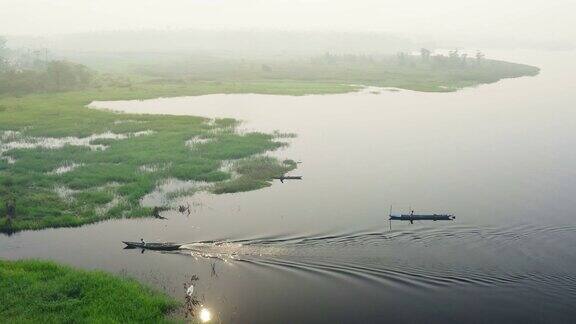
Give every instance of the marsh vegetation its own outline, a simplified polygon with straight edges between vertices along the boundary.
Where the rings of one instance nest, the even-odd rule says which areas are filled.
[[[2,218],[0,227],[4,232],[60,226],[76,226],[108,218],[151,216],[151,209],[140,206],[140,199],[155,188],[159,181],[168,178],[199,181],[215,184],[214,191],[221,193],[257,189],[267,185],[272,178],[293,168],[294,164],[270,158],[249,159],[250,156],[279,148],[286,144],[276,140],[274,135],[252,132],[239,134],[236,130],[237,121],[228,119],[212,120],[196,117],[129,115],[91,109],[84,107],[93,99],[114,97],[114,92],[85,92],[33,95],[21,98],[6,98],[1,100],[5,110],[1,112],[2,139],[0,146],[2,161],[1,165],[3,200],[0,213],[6,215],[8,208],[8,196],[15,207],[15,215],[12,219]],[[231,160],[241,160],[240,179],[231,179],[231,173],[222,170],[222,162]],[[241,172],[252,164],[272,170],[264,175],[249,179]],[[192,145],[186,145],[194,138],[208,139]],[[148,166],[163,166],[154,168]]]

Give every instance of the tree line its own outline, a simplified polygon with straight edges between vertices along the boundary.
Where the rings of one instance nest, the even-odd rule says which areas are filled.
[[[82,89],[90,85],[93,78],[93,74],[86,66],[62,60],[48,60],[47,55],[41,56],[42,55],[27,56],[22,54],[7,47],[5,38],[0,37],[0,94],[21,95],[38,92],[55,92]],[[36,55],[40,51],[34,51]]]

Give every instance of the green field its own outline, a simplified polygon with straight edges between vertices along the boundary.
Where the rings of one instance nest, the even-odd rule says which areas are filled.
[[[176,301],[161,293],[154,291],[131,279],[116,277],[103,272],[78,270],[44,261],[0,261],[0,322],[11,323],[156,323],[172,322],[168,316],[180,305]]]

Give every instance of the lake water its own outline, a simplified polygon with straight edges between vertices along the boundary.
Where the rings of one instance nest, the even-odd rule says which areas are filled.
[[[253,94],[213,95],[136,101],[96,102],[93,106],[131,112],[230,117],[245,120],[242,129],[298,133],[289,147],[272,154],[302,162],[292,174],[304,176],[302,181],[287,181],[259,191],[215,196],[203,193],[181,199],[178,203],[191,204],[191,215],[170,211],[164,213],[168,220],[113,220],[74,229],[50,229],[0,237],[0,258],[47,258],[80,267],[128,274],[182,299],[191,275],[199,276],[194,292],[212,314],[215,322],[235,323],[370,322],[514,322],[571,323],[576,316],[576,224],[575,220],[576,200],[576,52],[492,52],[492,57],[540,66],[540,76],[506,80],[453,93],[421,93],[410,91],[389,91],[291,97]],[[137,240],[142,236],[148,241],[190,242],[189,251],[166,253],[123,249],[122,240]],[[455,213],[456,221],[420,222],[387,222],[390,205],[397,212]]]

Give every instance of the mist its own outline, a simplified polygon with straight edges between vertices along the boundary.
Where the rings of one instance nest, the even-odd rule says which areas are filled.
[[[433,323],[572,323],[576,317],[576,249],[576,171],[576,91],[576,0],[0,0],[0,323]]]
[[[359,32],[396,34],[416,40],[461,46],[468,45],[498,47],[506,46],[525,47],[572,48],[576,37],[576,27],[572,17],[576,9],[576,2],[569,0],[550,1],[538,0],[528,2],[519,0],[499,1],[464,1],[449,0],[427,1],[422,0],[394,1],[361,0],[355,1],[331,0],[300,0],[296,1],[276,0],[269,1],[255,0],[236,1],[226,0],[175,0],[168,2],[156,0],[97,1],[91,0],[55,0],[51,1],[21,0],[1,0],[0,5],[0,34],[11,36],[38,36],[100,32],[133,31],[168,31],[197,30],[286,31]]]

